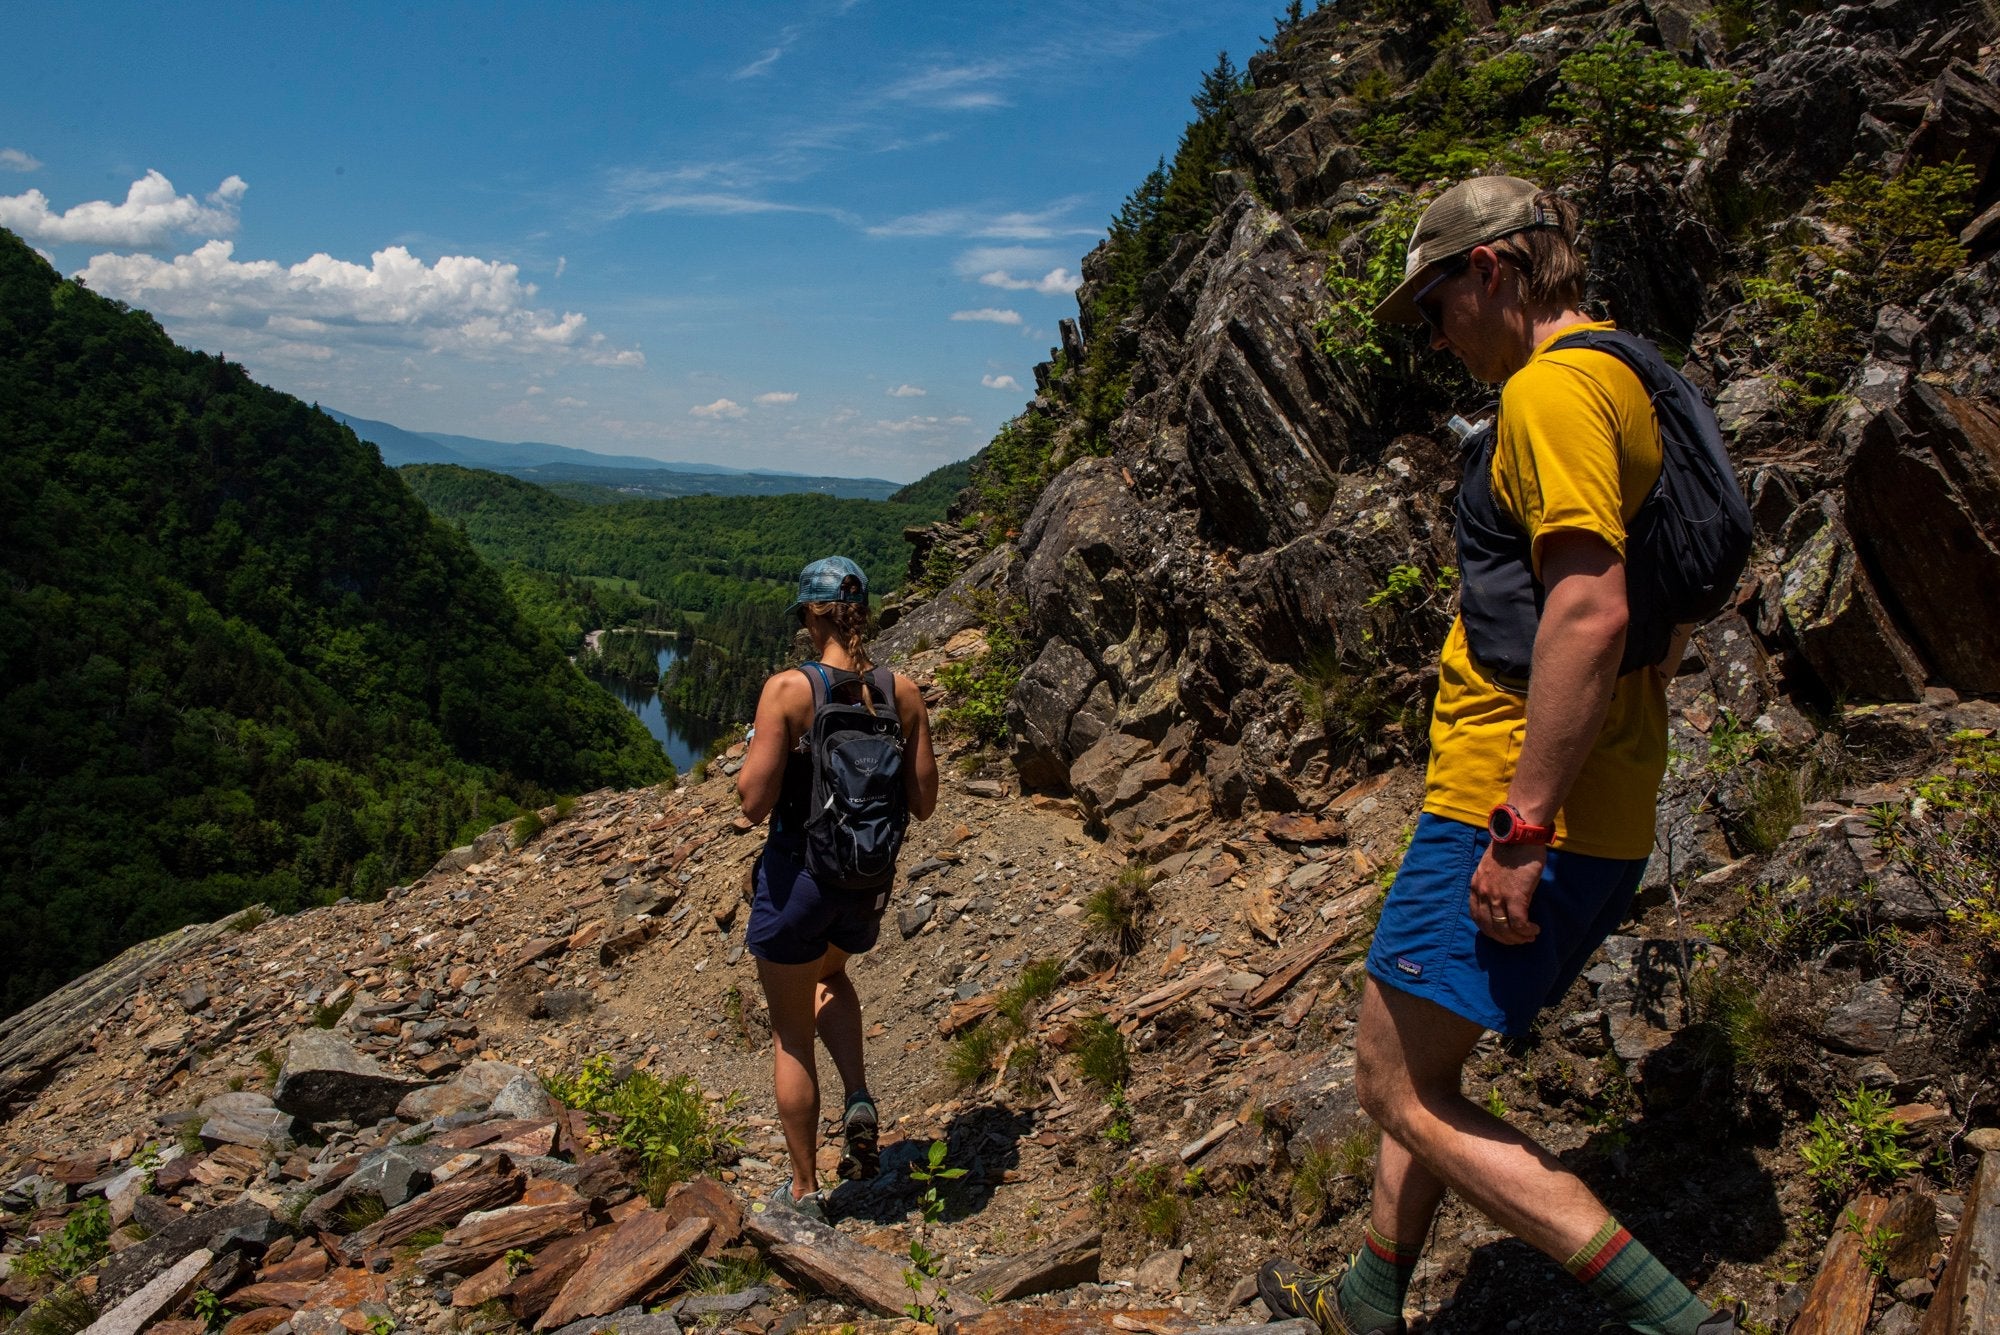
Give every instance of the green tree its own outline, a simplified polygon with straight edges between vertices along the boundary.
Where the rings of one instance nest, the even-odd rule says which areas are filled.
[[[1694,136],[1705,118],[1727,112],[1738,95],[1739,82],[1733,75],[1687,65],[1670,52],[1646,46],[1622,29],[1609,39],[1565,59],[1560,67],[1561,86],[1551,103],[1573,118],[1583,138],[1599,192],[1608,189],[1613,171],[1622,165],[1631,165],[1652,178],[1688,160],[1695,152]]]

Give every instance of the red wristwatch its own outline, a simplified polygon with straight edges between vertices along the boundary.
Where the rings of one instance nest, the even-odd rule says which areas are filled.
[[[1488,829],[1494,843],[1504,845],[1538,844],[1543,845],[1551,843],[1555,832],[1554,824],[1536,825],[1527,821],[1518,808],[1508,801],[1493,807],[1489,814]]]

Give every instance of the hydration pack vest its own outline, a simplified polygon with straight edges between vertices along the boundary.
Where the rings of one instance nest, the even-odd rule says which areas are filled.
[[[1626,528],[1625,575],[1629,619],[1619,676],[1660,661],[1667,651],[1675,625],[1703,621],[1725,608],[1746,566],[1752,543],[1752,522],[1712,411],[1696,387],[1667,365],[1652,342],[1625,332],[1585,330],[1557,339],[1551,348],[1586,347],[1616,356],[1634,372],[1648,393],[1659,425],[1662,453],[1660,474]],[[1497,431],[1490,421],[1464,438],[1462,483],[1455,505],[1455,534],[1461,571],[1460,612],[1472,658],[1505,683],[1526,685],[1545,592],[1533,572],[1531,539],[1494,498],[1491,477]]]
[[[903,772],[903,736],[895,705],[893,674],[886,668],[874,668],[868,678],[872,709],[857,675],[810,661],[800,667],[811,683],[815,710],[805,739],[811,760],[811,788],[804,824],[805,866],[821,889],[865,892],[885,891],[892,881],[908,818]],[[852,702],[837,698],[851,689],[863,698]]]

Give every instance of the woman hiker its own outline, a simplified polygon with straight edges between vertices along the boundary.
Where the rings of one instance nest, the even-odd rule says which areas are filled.
[[[805,826],[813,762],[805,746],[815,708],[811,666],[778,672],[764,684],[737,785],[745,816],[753,822],[772,817],[768,839],[753,872],[754,892],[746,939],[765,995],[774,1035],[774,1091],[792,1168],[791,1180],[778,1186],[768,1204],[824,1219],[815,1166],[820,1098],[814,1038],[824,1043],[845,1087],[843,1179],[871,1179],[878,1170],[878,1115],[864,1077],[862,1008],[845,962],[875,946],[888,894],[821,889],[805,866]],[[904,744],[902,770],[908,813],[921,821],[936,805],[938,776],[926,709],[918,689],[906,676],[875,670],[867,652],[868,598],[865,575],[853,561],[834,555],[805,566],[792,607],[809,635],[833,699],[860,699],[863,680],[878,694],[882,677],[890,677]]]

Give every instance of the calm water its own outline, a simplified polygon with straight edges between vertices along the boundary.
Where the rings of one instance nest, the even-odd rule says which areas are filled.
[[[718,731],[702,721],[683,719],[670,715],[655,690],[619,679],[595,678],[599,684],[641,720],[667,753],[679,774],[690,772]],[[658,670],[662,673],[678,658],[678,651],[670,639],[657,653]]]

